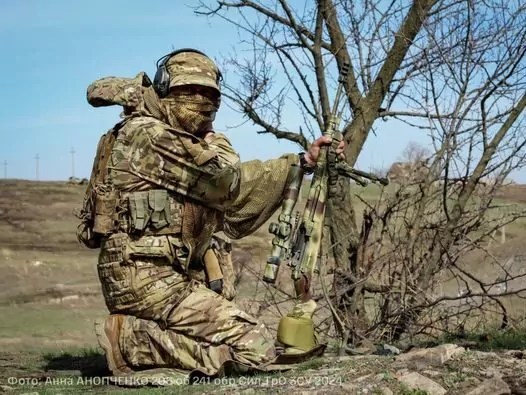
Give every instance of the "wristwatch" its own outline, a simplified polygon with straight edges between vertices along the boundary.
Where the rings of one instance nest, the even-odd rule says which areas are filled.
[[[305,158],[305,152],[300,152],[299,154],[300,166],[304,171],[305,174],[312,174],[314,171],[315,166],[308,164],[308,163]]]

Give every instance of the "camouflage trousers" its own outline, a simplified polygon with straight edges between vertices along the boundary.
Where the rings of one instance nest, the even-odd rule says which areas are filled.
[[[189,370],[198,368],[212,374],[227,360],[234,360],[254,367],[271,360],[276,356],[273,338],[264,325],[240,309],[232,302],[207,288],[197,274],[187,275],[182,273],[182,268],[173,263],[176,259],[174,253],[179,251],[178,239],[168,236],[148,236],[135,240],[124,234],[115,234],[104,241],[99,257],[98,273],[107,307],[112,314],[125,315],[119,332],[118,347],[125,361],[130,367],[143,369],[165,367]],[[226,297],[234,297],[233,291],[226,288],[224,292]],[[224,257],[218,255],[221,266]]]
[[[251,366],[256,366],[274,359],[276,355],[273,338],[263,324],[241,310],[232,302],[228,301],[209,289],[200,285],[167,314],[163,322],[142,319],[132,316],[126,316],[119,337],[119,347],[124,358],[132,368],[147,368],[168,367],[187,370],[199,368],[209,374],[215,373],[226,360],[233,360]]]

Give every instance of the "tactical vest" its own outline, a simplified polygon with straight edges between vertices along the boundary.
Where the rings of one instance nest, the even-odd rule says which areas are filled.
[[[182,220],[184,208],[184,201],[182,196],[170,193],[163,189],[154,189],[146,191],[128,192],[120,192],[107,183],[107,165],[117,134],[127,120],[116,125],[100,138],[90,178],[85,192],[82,209],[77,215],[81,222],[77,230],[77,239],[88,248],[100,248],[101,238],[117,232],[122,232],[139,235],[149,235],[180,234],[182,229]]]
[[[96,81],[88,87],[87,96],[88,102],[94,107],[118,105],[123,106],[125,119],[102,136],[98,145],[89,182],[86,189],[82,208],[76,215],[82,220],[77,230],[77,239],[88,248],[101,248],[111,234],[121,232],[133,235],[134,240],[153,235],[174,235],[180,246],[182,256],[177,255],[178,262],[191,278],[201,281],[204,273],[210,288],[230,299],[235,295],[234,280],[229,241],[213,243],[223,239],[215,233],[222,228],[223,213],[228,204],[232,203],[239,190],[239,169],[224,166],[215,157],[219,154],[222,161],[229,162],[225,156],[230,149],[234,153],[229,144],[215,152],[181,132],[181,149],[170,154],[179,156],[172,174],[172,179],[164,177],[164,172],[160,171],[162,161],[146,169],[134,169],[134,175],[146,182],[134,192],[124,191],[118,184],[114,184],[113,171],[126,170],[113,168],[113,158],[122,149],[119,135],[127,136],[126,128],[155,127],[156,119],[145,105],[146,101],[151,104],[156,97],[148,96],[151,83],[144,73],[140,73],[134,78],[106,77]],[[207,165],[218,172],[205,177],[195,168]],[[210,159],[214,159],[213,163],[207,164]]]

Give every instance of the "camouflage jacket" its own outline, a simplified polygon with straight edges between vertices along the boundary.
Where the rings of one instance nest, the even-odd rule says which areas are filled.
[[[152,189],[165,189],[174,195],[183,196],[187,206],[192,205],[200,211],[201,223],[194,226],[189,232],[196,236],[201,235],[204,219],[208,226],[205,238],[209,238],[210,234],[223,230],[230,238],[241,238],[253,232],[265,222],[280,205],[283,199],[283,191],[290,181],[288,176],[290,165],[298,162],[298,155],[288,154],[274,160],[240,162],[228,139],[223,134],[215,133],[204,140],[169,126],[155,102],[157,97],[145,73],[139,73],[134,79],[110,77],[97,80],[88,87],[87,101],[94,106],[121,105],[124,109],[107,167],[106,182],[121,192],[145,191]]]

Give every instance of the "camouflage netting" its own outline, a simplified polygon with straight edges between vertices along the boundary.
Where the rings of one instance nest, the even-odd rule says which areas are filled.
[[[280,205],[283,199],[283,191],[290,182],[288,174],[291,165],[298,162],[297,155],[289,154],[276,159],[263,162],[258,160],[249,161],[241,164],[241,187],[239,195],[225,215],[224,229],[226,234],[234,239],[243,237],[252,233],[267,221]]]

